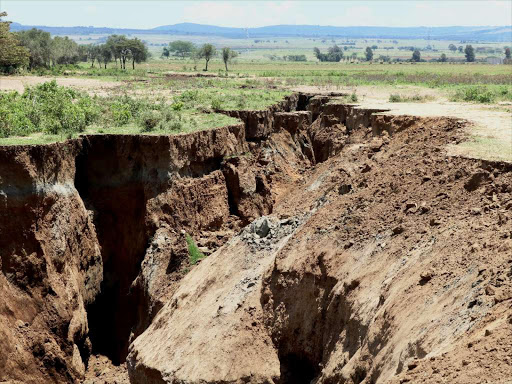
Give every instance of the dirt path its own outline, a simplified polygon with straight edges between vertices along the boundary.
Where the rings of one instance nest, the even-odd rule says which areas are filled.
[[[27,76],[0,76],[0,91],[16,91],[22,93],[27,86],[31,86],[47,82],[53,80],[57,81],[58,85],[65,86],[85,91],[91,95],[106,96],[113,90],[121,86],[121,82],[99,80],[98,79],[67,77],[59,77]]]
[[[310,92],[329,92],[334,91],[351,93],[355,91],[359,99],[358,103],[365,107],[373,108],[390,109],[389,114],[438,117],[447,116],[469,120],[473,125],[468,131],[470,139],[459,144],[448,145],[448,154],[481,159],[512,161],[512,105],[503,103],[490,105],[454,102],[450,102],[442,91],[423,87],[407,86],[384,87],[380,86],[336,87],[331,88],[306,86],[292,88],[297,91]],[[418,95],[427,96],[433,100],[420,103],[389,103],[389,94],[398,94],[408,96]]]

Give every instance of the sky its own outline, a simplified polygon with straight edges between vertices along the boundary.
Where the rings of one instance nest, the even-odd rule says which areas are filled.
[[[67,26],[88,26],[141,29],[186,22],[245,28],[282,24],[298,24],[344,26],[391,26],[395,27],[416,26],[512,26],[512,0],[484,1],[443,1],[439,0],[417,1],[297,1],[173,1],[146,1],[138,0],[124,1],[98,0],[90,1],[70,0],[52,1],[0,0],[0,10],[9,13],[6,19],[28,25]]]

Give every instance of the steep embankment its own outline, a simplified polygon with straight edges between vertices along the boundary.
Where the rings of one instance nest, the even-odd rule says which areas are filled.
[[[148,328],[131,346],[128,362],[131,381],[145,383],[181,382],[262,383],[329,383],[432,382],[447,381],[460,383],[501,382],[512,374],[509,352],[512,348],[510,301],[512,297],[511,267],[512,241],[512,167],[506,164],[447,157],[442,150],[447,143],[461,139],[462,122],[454,120],[387,116],[349,106],[323,104],[317,97],[308,104],[315,121],[308,129],[315,160],[324,162],[305,171],[277,200],[271,215],[248,226],[183,279],[179,287]],[[315,112],[316,102],[321,112]]]
[[[130,340],[145,329],[162,303],[186,272],[188,256],[182,230],[194,235],[215,232],[212,236],[200,240],[211,249],[226,241],[239,226],[271,211],[272,201],[262,167],[253,166],[245,131],[251,132],[252,125],[238,125],[177,136],[89,136],[59,144],[0,148],[0,253],[1,259],[0,290],[2,294],[0,304],[0,380],[20,380],[24,382],[72,382],[82,378],[91,352],[105,354],[116,364],[124,361]],[[291,97],[275,108],[284,110],[294,109],[297,98]]]
[[[294,95],[268,111],[225,111],[243,120],[240,125],[176,136],[90,136],[60,144],[36,147],[0,148],[0,253],[1,259],[0,294],[0,380],[21,380],[25,382],[75,382],[81,380],[91,352],[105,355],[116,364],[127,360],[132,383],[208,383],[274,382],[365,383],[396,381],[431,382],[438,380],[462,382],[499,381],[512,374],[510,357],[511,339],[512,166],[445,156],[444,145],[461,139],[462,122],[451,119],[390,116],[357,106],[331,103],[329,96]],[[204,251],[214,253],[190,270],[184,232],[192,234]]]

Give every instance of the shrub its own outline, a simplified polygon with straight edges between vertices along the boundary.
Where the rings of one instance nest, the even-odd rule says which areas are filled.
[[[174,102],[171,106],[171,108],[175,111],[180,111],[182,110],[184,106],[183,102],[177,101],[178,102]]]
[[[206,257],[199,249],[196,244],[192,237],[188,234],[185,235],[188,249],[189,257],[190,264],[193,265],[197,264],[198,261]]]
[[[183,92],[182,93],[182,94],[177,97],[177,101],[181,101],[182,103],[186,103],[196,101],[199,97],[199,91],[197,90],[187,90]]]
[[[455,101],[477,102],[480,103],[491,103],[495,102],[497,95],[485,87],[472,86],[457,90],[455,94],[452,98]]]
[[[0,95],[0,136],[4,137],[16,135],[27,135],[37,131],[52,134],[83,132],[86,126],[98,119],[100,112],[98,104],[87,95],[80,93],[69,88],[58,86],[55,80],[32,87],[27,88],[21,96],[16,92]]]
[[[142,127],[142,132],[150,132],[154,130],[160,122],[161,120],[161,115],[158,114],[158,112],[152,110],[148,110],[148,111],[143,112],[140,118],[140,123]]]
[[[111,105],[110,110],[114,123],[119,126],[126,124],[131,120],[133,116],[130,109],[130,105],[117,101]]]
[[[211,101],[211,108],[214,110],[220,110],[222,106],[222,101],[218,98],[213,98]]]
[[[401,102],[402,100],[400,95],[398,94],[391,94],[389,97],[389,102]]]
[[[353,92],[350,97],[350,101],[353,102],[358,102],[358,97],[356,93],[354,92]]]

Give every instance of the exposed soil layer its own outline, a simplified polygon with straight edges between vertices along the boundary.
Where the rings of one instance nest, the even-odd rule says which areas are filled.
[[[114,380],[131,383],[264,383],[501,382],[512,375],[511,301],[512,297],[512,165],[505,163],[479,161],[445,156],[445,145],[462,139],[463,120],[382,115],[379,110],[332,102],[330,95],[296,94],[266,111],[225,111],[243,121],[238,125],[177,136],[89,136],[59,144],[0,148],[0,337],[0,381],[105,383]],[[196,265],[190,265],[184,233],[190,234],[208,257]]]

